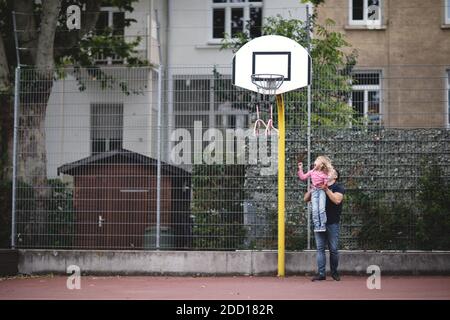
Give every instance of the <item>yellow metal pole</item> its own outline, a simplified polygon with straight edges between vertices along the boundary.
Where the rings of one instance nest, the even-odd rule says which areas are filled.
[[[285,125],[284,104],[284,100],[282,94],[278,94],[276,97],[278,116],[278,129],[279,133],[278,142],[278,277],[285,277]]]

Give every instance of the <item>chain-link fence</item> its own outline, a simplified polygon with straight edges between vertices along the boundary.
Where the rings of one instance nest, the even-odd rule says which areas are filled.
[[[274,111],[273,120],[277,128],[277,116],[273,98],[262,97],[231,85],[231,66],[199,66],[160,68],[131,68],[110,66],[99,69],[62,69],[44,72],[32,69],[18,69],[16,75],[16,104],[13,212],[13,245],[20,248],[223,250],[277,249],[277,135],[254,134],[253,127],[257,118],[254,105],[260,104],[260,117],[265,121],[269,120],[271,105]],[[297,178],[297,162],[302,161],[307,168],[319,154],[329,156],[340,173],[340,181],[346,188],[341,224],[341,249],[450,249],[448,233],[450,223],[449,166],[450,161],[449,104],[450,97],[449,74],[444,66],[392,66],[377,70],[360,68],[356,71],[337,70],[315,67],[311,89],[311,111],[308,115],[307,88],[285,94],[287,131],[286,136],[286,245],[288,250],[299,250],[314,247],[308,216],[308,205],[302,200],[308,185]]]

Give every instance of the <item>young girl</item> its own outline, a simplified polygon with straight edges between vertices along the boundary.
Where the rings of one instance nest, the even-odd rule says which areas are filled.
[[[298,175],[301,180],[305,180],[309,177],[311,177],[312,187],[311,199],[312,207],[312,214],[314,226],[314,232],[326,232],[326,214],[325,210],[326,204],[326,196],[325,191],[321,189],[321,186],[328,183],[329,175],[333,169],[331,162],[329,158],[325,156],[318,156],[314,163],[314,168],[305,174],[303,172],[303,165],[300,161],[298,164],[299,172],[298,170]]]

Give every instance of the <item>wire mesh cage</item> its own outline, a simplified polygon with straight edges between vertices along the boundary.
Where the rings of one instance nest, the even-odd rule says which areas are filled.
[[[109,66],[100,68],[76,70],[71,68],[43,73],[33,69],[20,69],[17,89],[16,158],[14,200],[14,242],[18,248],[117,249],[237,250],[241,249],[274,250],[277,244],[277,140],[275,136],[253,136],[256,94],[231,86],[230,66],[181,66],[166,68],[164,73],[149,67],[129,68]],[[311,90],[312,106],[310,136],[307,129],[307,91],[303,89],[285,94],[286,113],[286,246],[289,251],[308,248],[307,206],[303,199],[307,185],[298,180],[296,173],[299,155],[304,163],[326,153],[340,173],[340,181],[346,189],[341,225],[341,247],[347,249],[407,249],[438,248],[440,243],[447,243],[438,226],[429,230],[439,236],[432,245],[424,243],[423,226],[434,225],[430,207],[423,195],[440,183],[448,183],[450,158],[448,122],[448,73],[439,77],[424,77],[417,74],[442,73],[442,68],[429,66],[395,67],[346,74],[318,68],[314,70]],[[446,197],[439,204],[448,215]],[[431,83],[435,90],[431,94],[423,86]],[[276,112],[272,119],[277,123]]]

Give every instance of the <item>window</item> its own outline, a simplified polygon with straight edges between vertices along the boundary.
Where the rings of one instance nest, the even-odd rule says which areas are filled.
[[[108,37],[111,33],[115,37],[124,37],[125,23],[125,13],[119,11],[115,8],[107,7],[103,7],[99,15],[96,26],[95,30],[97,35],[108,35]],[[103,54],[100,54],[97,59],[97,64],[121,64],[124,62],[118,56],[114,56],[110,57]]]
[[[212,76],[178,76],[174,79],[173,94],[174,125],[176,129],[181,128],[187,129],[194,138],[194,122],[200,121],[202,128],[202,134],[210,128],[216,128],[223,131],[223,138],[226,138],[224,130],[240,128],[247,129],[249,124],[248,109],[244,108],[248,103],[239,102],[239,95],[230,78],[226,77],[216,79]],[[207,141],[203,141],[203,148],[210,143]]]
[[[262,0],[212,0],[212,39],[223,39],[225,33],[234,38],[239,32],[249,32],[250,37],[253,38],[261,36],[262,18]]]
[[[445,0],[445,24],[450,24],[450,0]]]
[[[380,123],[381,119],[380,110],[380,97],[381,93],[380,80],[380,72],[374,72],[358,72],[353,75],[353,79],[351,104],[359,116],[367,119],[372,124]]]
[[[91,104],[91,153],[94,154],[120,149],[122,148],[123,138],[123,104]]]
[[[349,8],[349,24],[352,25],[381,26],[381,0],[349,0],[350,3]]]
[[[212,77],[192,77],[186,76],[174,80],[174,100],[175,126],[189,129],[193,128],[194,121],[201,121],[204,128],[214,127],[221,128],[234,128],[239,127],[243,128],[247,125],[243,119],[246,119],[247,111],[241,110],[241,107],[236,105],[235,89],[230,78],[215,79]]]

